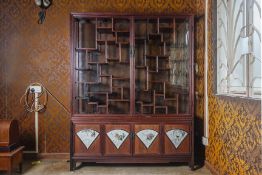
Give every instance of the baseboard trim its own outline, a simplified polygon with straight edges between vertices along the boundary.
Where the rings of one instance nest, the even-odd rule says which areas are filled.
[[[205,165],[208,170],[210,170],[210,172],[214,175],[219,175],[219,172],[207,161],[205,161]]]
[[[68,153],[37,153],[39,154],[33,153],[24,153],[24,157],[30,159],[36,158],[39,159],[55,159],[64,160],[62,159],[66,160],[64,159],[68,160],[70,158],[70,154]]]

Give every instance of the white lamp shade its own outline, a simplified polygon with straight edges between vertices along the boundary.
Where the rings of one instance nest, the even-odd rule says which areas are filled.
[[[45,8],[49,7],[51,4],[51,0],[35,0],[35,4],[40,7]]]

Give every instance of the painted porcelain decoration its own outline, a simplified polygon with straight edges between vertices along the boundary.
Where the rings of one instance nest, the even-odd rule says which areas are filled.
[[[151,145],[157,136],[158,134],[159,133],[155,131],[150,129],[144,129],[146,130],[142,130],[135,134],[138,136],[138,137],[146,147],[148,149]]]
[[[120,147],[126,139],[128,137],[129,133],[124,130],[118,129],[114,129],[116,130],[113,130],[107,133],[107,135],[112,142],[118,150]]]
[[[186,131],[179,129],[171,129],[173,130],[168,130],[170,131],[166,132],[166,134],[175,147],[176,148],[180,147],[179,146],[188,134]]]
[[[84,144],[86,146],[87,150],[98,136],[100,134],[97,131],[90,129],[87,129],[83,130],[79,131],[78,130],[77,135]]]

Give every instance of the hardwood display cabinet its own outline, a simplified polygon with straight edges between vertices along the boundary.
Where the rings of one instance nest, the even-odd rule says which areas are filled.
[[[155,163],[188,162],[192,169],[194,165],[194,72],[193,66],[194,20],[193,15],[148,15],[101,13],[72,13],[71,18],[71,68],[72,92],[71,96],[72,102],[70,164],[70,169],[74,170],[77,162],[118,163]]]

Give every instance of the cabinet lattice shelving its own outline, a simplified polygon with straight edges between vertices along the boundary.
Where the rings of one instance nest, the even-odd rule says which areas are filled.
[[[72,76],[72,99],[71,156],[71,170],[75,169],[76,161],[87,162],[125,162],[129,163],[172,162],[189,162],[193,168],[193,136],[194,102],[193,94],[194,90],[193,75],[193,15],[167,15],[161,16],[157,15],[145,16],[126,14],[73,13],[71,17],[71,54]]]

